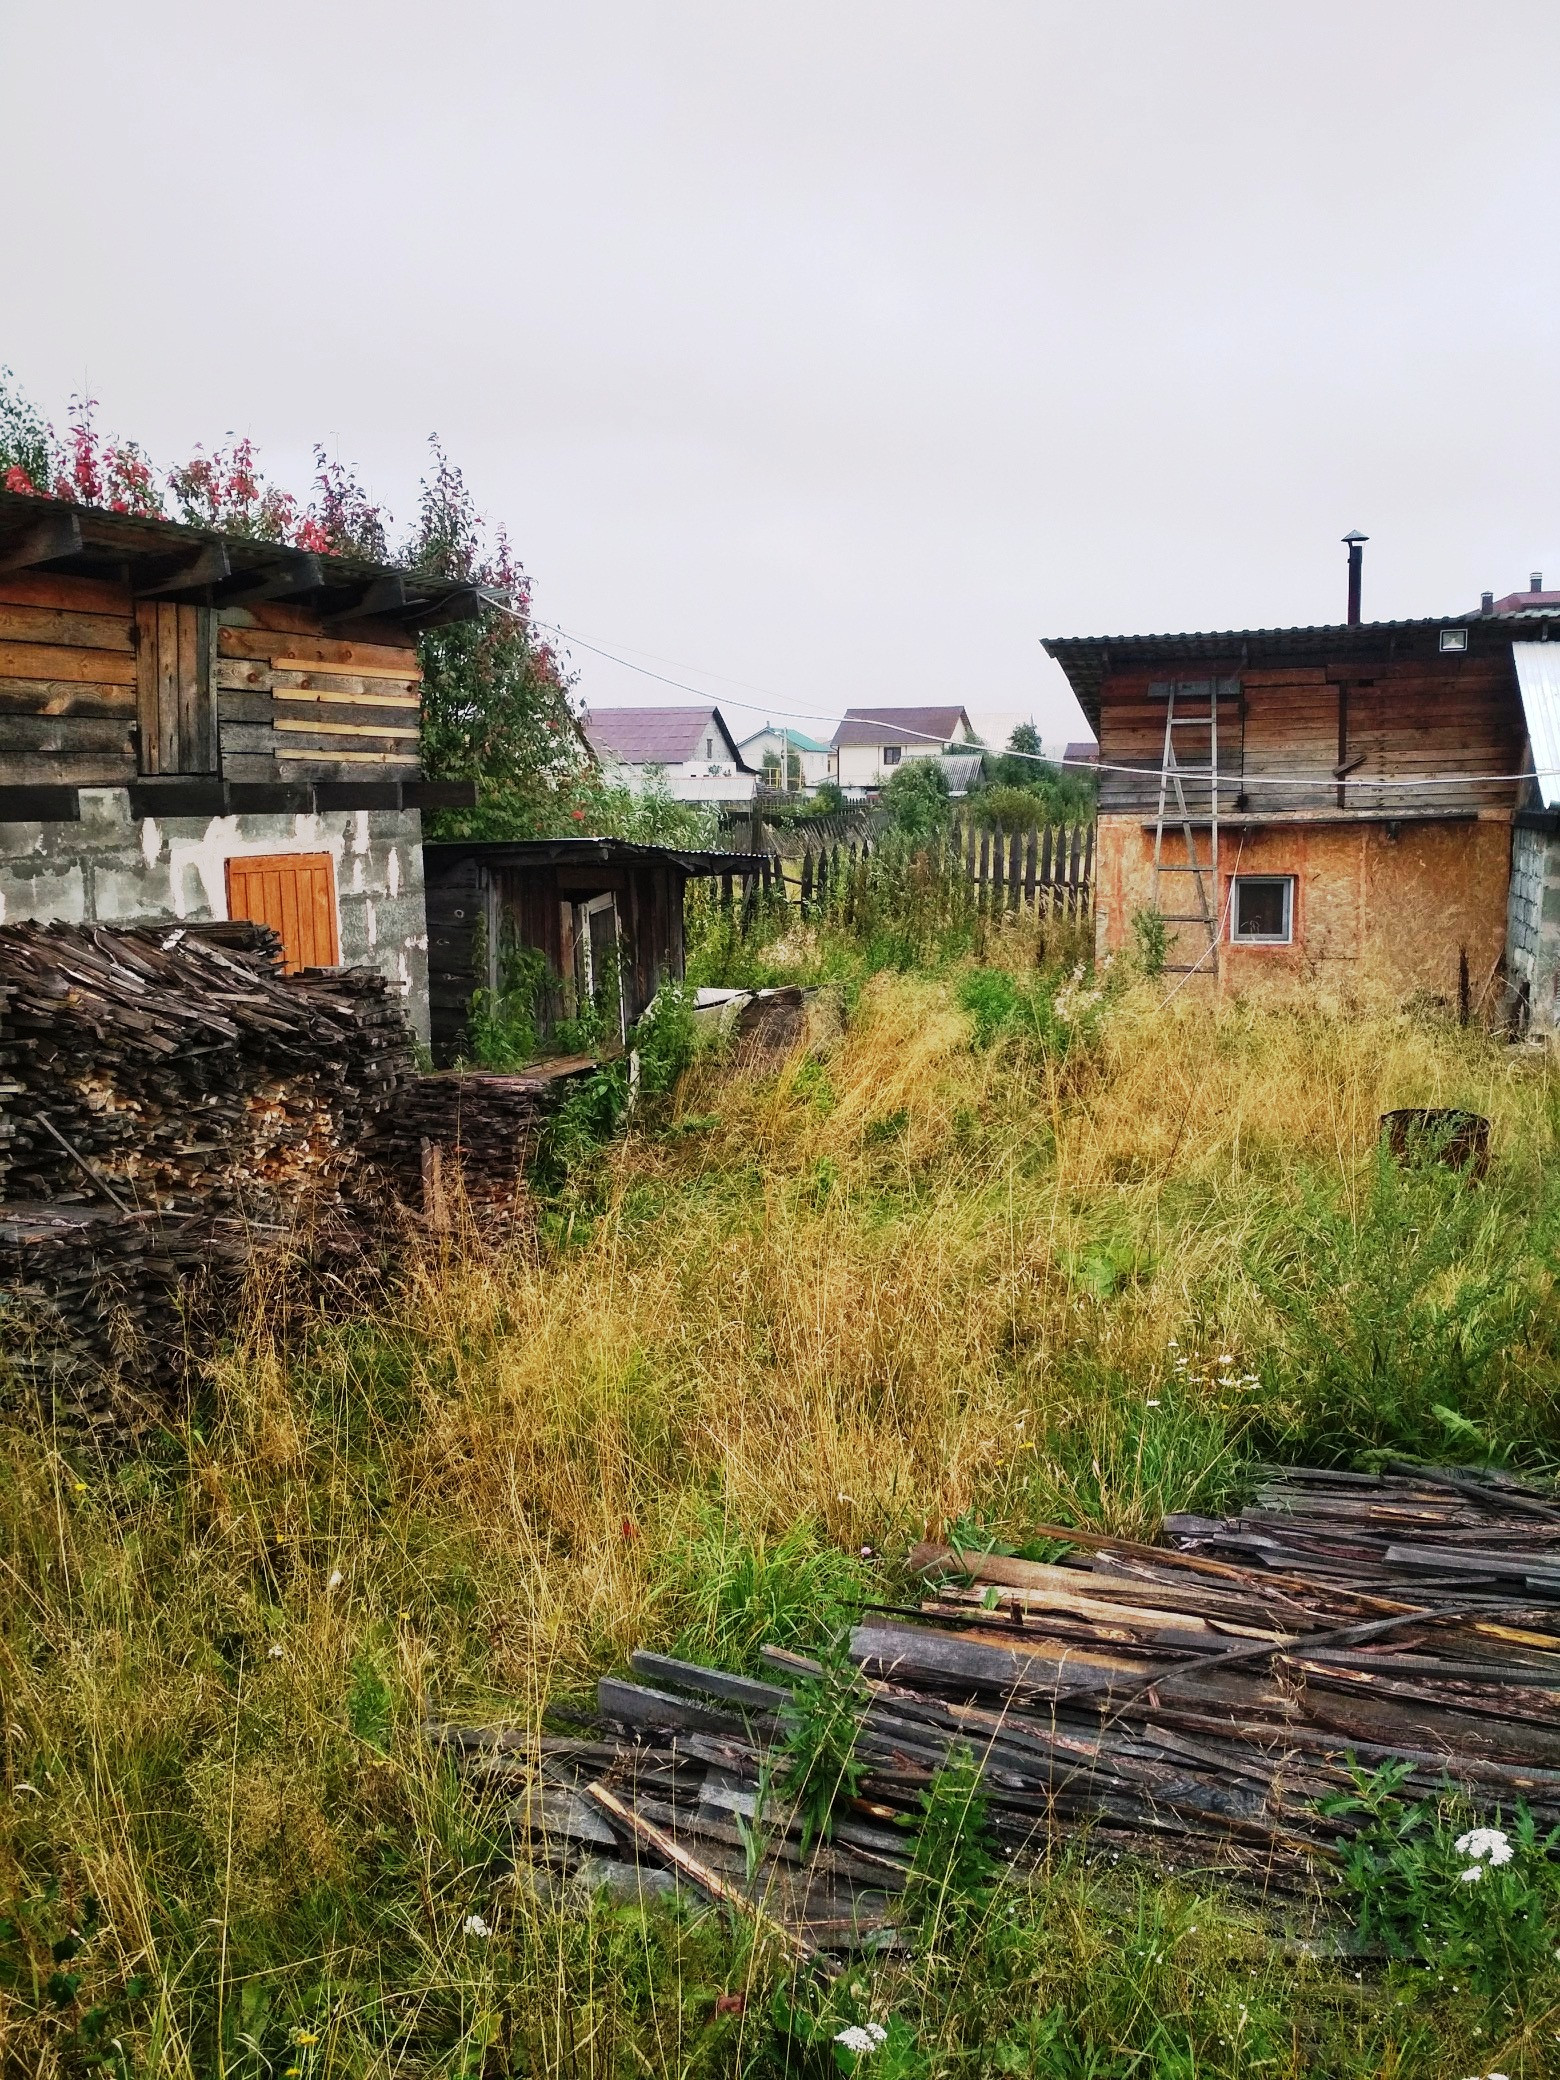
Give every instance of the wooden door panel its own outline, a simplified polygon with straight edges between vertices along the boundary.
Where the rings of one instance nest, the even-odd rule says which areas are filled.
[[[275,929],[283,942],[285,971],[339,964],[340,954],[332,858],[328,853],[248,856],[228,859],[226,866],[229,917],[249,919]]]
[[[136,657],[137,713],[141,771],[150,774],[209,774],[219,770],[214,700],[216,619],[214,611],[185,604],[142,600],[136,606]]]

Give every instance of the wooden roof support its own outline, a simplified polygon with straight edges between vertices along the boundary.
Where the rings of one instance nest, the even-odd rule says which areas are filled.
[[[391,574],[373,580],[365,585],[357,599],[343,608],[333,610],[327,617],[327,625],[336,626],[387,615],[399,615],[406,606],[405,582],[399,575]]]
[[[256,572],[238,572],[217,589],[217,604],[236,604],[245,600],[281,598],[322,589],[325,583],[323,570],[318,557],[309,552],[297,552],[289,557],[283,568]]]
[[[137,598],[170,598],[187,594],[198,594],[203,599],[207,589],[230,578],[231,565],[226,546],[220,542],[209,542],[201,546],[194,555],[162,560],[137,570],[132,564],[132,591]]]
[[[69,506],[40,513],[22,532],[0,547],[0,573],[21,570],[79,553],[83,547],[80,517]]]

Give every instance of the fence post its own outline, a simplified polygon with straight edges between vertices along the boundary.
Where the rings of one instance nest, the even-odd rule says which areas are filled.
[[[1034,907],[1036,900],[1038,829],[1034,827],[1026,834],[1025,853],[1024,900],[1027,907]]]
[[[800,917],[805,921],[812,915],[814,882],[813,877],[813,861],[811,851],[806,849],[803,854],[800,881],[799,908]]]
[[[1042,904],[1048,916],[1055,913],[1055,894],[1053,882],[1053,828],[1046,824],[1041,834],[1040,880]]]

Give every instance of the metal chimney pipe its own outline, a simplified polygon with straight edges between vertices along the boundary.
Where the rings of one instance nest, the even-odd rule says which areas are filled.
[[[1347,626],[1357,626],[1361,619],[1361,600],[1363,545],[1369,537],[1358,531],[1352,531],[1342,538],[1348,549],[1348,587]]]
[[[1543,589],[1542,571],[1533,571],[1530,575],[1530,591],[1534,593],[1540,593]]]
[[[1485,590],[1481,595],[1481,614],[1491,614],[1494,609],[1494,596],[1492,591]]]

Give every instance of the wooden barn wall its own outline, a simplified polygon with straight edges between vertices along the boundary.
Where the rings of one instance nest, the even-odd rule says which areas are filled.
[[[123,785],[138,776],[136,629],[130,596],[124,587],[77,579],[11,572],[0,576],[0,774],[11,785]]]
[[[1467,811],[1511,806],[1513,787],[1494,777],[1516,771],[1526,735],[1508,647],[1494,653],[1469,656],[1421,655],[1368,665],[1334,666],[1323,662],[1240,671],[1237,696],[1220,701],[1220,814],[1349,811],[1385,816],[1427,808]],[[1156,815],[1169,677],[1162,667],[1108,677],[1102,692],[1099,736],[1102,765],[1127,764],[1143,768],[1142,776],[1101,771],[1100,813]],[[1207,741],[1201,732],[1180,730],[1176,739],[1181,758],[1206,763]],[[1474,775],[1462,785],[1425,790],[1409,784],[1419,777],[1446,773]],[[1207,814],[1208,783],[1187,782],[1188,805]],[[1211,676],[1191,668],[1176,675],[1180,684]],[[1277,778],[1300,783],[1279,788],[1260,784]],[[1339,768],[1350,784],[1340,789]]]
[[[365,624],[349,638],[321,633],[318,617],[280,605],[262,605],[249,610],[226,610],[217,636],[216,699],[224,776],[237,781],[312,780],[347,777],[392,780],[415,779],[418,775],[421,677],[415,644],[392,625]]]
[[[0,574],[0,769],[9,785],[122,786],[144,774],[220,774],[234,781],[417,778],[420,677],[415,645],[392,624],[365,624],[348,639],[324,633],[319,617],[301,608],[270,603],[216,610],[134,599],[126,585],[37,573]]]
[[[431,1049],[437,1066],[446,1067],[465,1050],[468,1013],[474,990],[487,985],[487,974],[477,972],[476,960],[485,945],[486,875],[473,856],[453,861],[425,853],[425,897],[427,920]]]

